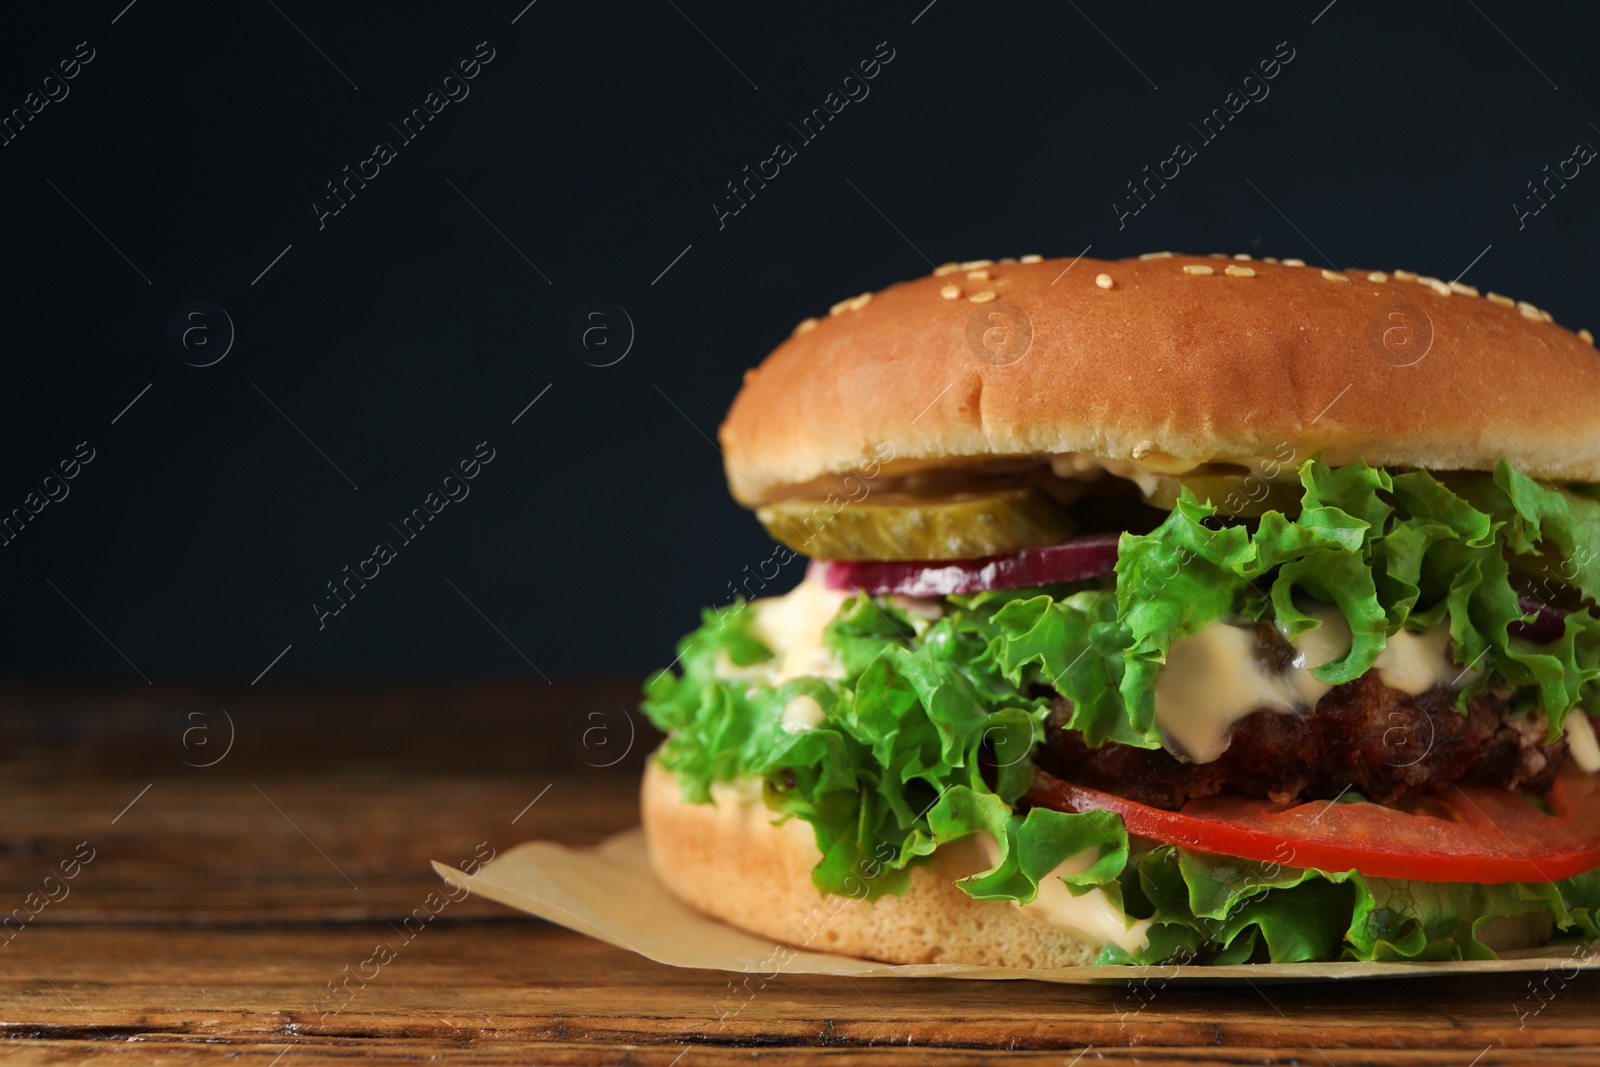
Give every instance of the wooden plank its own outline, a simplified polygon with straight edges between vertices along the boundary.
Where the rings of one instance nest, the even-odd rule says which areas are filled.
[[[26,931],[9,946],[0,995],[6,1051],[118,1048],[150,1056],[221,1043],[256,1057],[294,1047],[296,1063],[307,1053],[377,1052],[384,1056],[471,1056],[497,1049],[494,1061],[514,1062],[517,1048],[532,1062],[621,1061],[621,1047],[661,1051],[662,1055],[627,1054],[628,1062],[666,1062],[692,1044],[695,1063],[729,1059],[733,1049],[762,1049],[764,1058],[795,1059],[778,1051],[829,1051],[841,1063],[875,1049],[912,1063],[938,1050],[941,1063],[980,1062],[971,1049],[1010,1048],[1050,1054],[1059,1065],[1089,1045],[1105,1059],[1137,1053],[1145,1063],[1192,1062],[1201,1054],[1255,1062],[1320,1062],[1318,1047],[1335,1063],[1371,1061],[1467,1064],[1524,1061],[1536,1051],[1558,1063],[1598,1057],[1592,995],[1575,988],[1518,1031],[1513,1010],[1522,983],[1506,975],[1422,982],[1229,988],[1168,987],[1137,1003],[1125,986],[1066,987],[1024,982],[842,980],[817,976],[782,976],[730,1015],[727,974],[672,970],[537,921],[461,922],[444,917],[408,942],[382,923],[332,927],[135,928],[43,927]],[[373,977],[336,996],[327,985],[362,969]],[[385,965],[361,969],[379,941],[390,944],[395,957]]]
[[[482,841],[497,851],[533,837],[588,844],[636,822],[637,762],[654,738],[619,716],[591,719],[600,690],[503,689],[217,694],[238,717],[235,749],[213,767],[184,766],[167,694],[0,693],[1,918],[87,842],[95,851],[62,898],[0,936],[0,1046],[6,1062],[53,1063],[114,1055],[116,1062],[180,1062],[225,1052],[249,1063],[394,1062],[709,1064],[760,1059],[780,1062],[981,1064],[1002,1048],[1035,1062],[1415,1063],[1600,1062],[1600,1034],[1588,972],[1544,1002],[1529,993],[1530,975],[1245,988],[836,979],[797,975],[736,986],[728,973],[672,970],[474,898],[453,904],[410,937],[399,924],[440,887],[426,862],[465,860]],[[599,726],[589,742],[636,741],[612,769],[600,768],[619,751],[584,743],[583,730]],[[379,968],[368,962],[382,943],[394,957]],[[604,691],[620,703],[632,683]]]
[[[35,923],[142,922],[260,922],[395,919],[411,913],[441,884],[428,865],[433,858],[457,863],[473,856],[483,842],[494,852],[531,838],[590,844],[637,822],[636,779],[631,772],[465,777],[359,772],[323,777],[260,776],[218,767],[205,776],[0,785],[0,810],[5,811],[8,861],[0,865],[0,899],[17,905],[85,841],[95,856],[68,885],[68,895],[40,910]],[[501,907],[472,898],[458,906],[467,915],[504,915]]]
[[[231,1040],[167,1041],[145,1036],[111,1054],[103,1043],[64,1040],[29,1042],[25,1050],[6,1048],[6,1063],[29,1067],[94,1060],[131,1067],[141,1064],[211,1063],[224,1054],[242,1065],[302,1067],[309,1064],[343,1064],[359,1058],[362,1063],[414,1067],[420,1061],[444,1064],[483,1064],[515,1067],[575,1065],[601,1067],[712,1067],[735,1064],[824,1064],[830,1067],[861,1067],[900,1063],[913,1067],[983,1067],[1000,1061],[995,1051],[940,1048],[867,1048],[855,1047],[747,1048],[686,1044],[675,1046],[602,1045],[562,1041],[520,1044],[495,1036],[445,1045],[399,1037],[333,1043],[299,1040],[262,1044]],[[1243,1059],[1208,1048],[1149,1049],[1092,1047],[1071,1053],[1006,1048],[1004,1063],[1075,1067],[1111,1063],[1158,1067],[1193,1067],[1197,1064],[1247,1064],[1251,1067],[1307,1067],[1311,1065],[1367,1067],[1376,1062],[1407,1067],[1500,1067],[1509,1063],[1566,1067],[1597,1062],[1592,1056],[1569,1049],[1518,1050],[1513,1054],[1487,1050],[1482,1058],[1467,1064],[1455,1050],[1390,1050],[1377,1061],[1369,1051],[1331,1049],[1315,1052],[1293,1047],[1252,1051]]]

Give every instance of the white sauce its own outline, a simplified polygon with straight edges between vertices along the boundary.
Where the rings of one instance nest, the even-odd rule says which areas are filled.
[[[718,648],[714,654],[713,671],[716,677],[724,681],[735,682],[744,682],[752,685],[764,682],[770,677],[773,669],[772,661],[765,661],[743,666],[735,665],[728,656],[726,650]]]
[[[806,579],[785,595],[751,601],[751,630],[773,653],[773,659],[743,667],[734,666],[719,651],[714,668],[716,675],[724,680],[777,685],[796,677],[809,676],[836,679],[844,678],[844,665],[822,643],[823,631],[838,613],[841,605],[853,594],[826,589],[820,582]]]
[[[797,733],[816,728],[825,721],[825,713],[819,702],[810,695],[800,694],[789,700],[785,705],[781,713],[780,724],[781,729],[789,733]]]
[[[1197,763],[1212,762],[1228,749],[1232,724],[1258,711],[1286,714],[1312,707],[1332,688],[1311,675],[1313,669],[1342,658],[1351,646],[1351,631],[1342,614],[1333,606],[1319,605],[1307,612],[1322,624],[1293,640],[1297,654],[1288,672],[1272,674],[1254,652],[1256,638],[1252,627],[1215,622],[1173,643],[1155,683],[1155,717],[1170,750]],[[1415,696],[1441,684],[1454,684],[1476,673],[1462,670],[1450,661],[1448,624],[1442,622],[1417,635],[1404,630],[1390,637],[1374,664],[1384,685]]]
[[[1591,774],[1600,772],[1600,743],[1597,739],[1592,722],[1583,707],[1573,707],[1565,718],[1564,729],[1570,756],[1580,769]]]
[[[1385,686],[1418,696],[1443,681],[1451,680],[1462,673],[1457,667],[1453,669],[1449,659],[1449,629],[1447,623],[1440,623],[1419,634],[1403,630],[1390,636],[1384,649],[1374,663]]]
[[[1287,714],[1298,709],[1301,701],[1283,677],[1266,673],[1254,652],[1256,637],[1250,628],[1213,622],[1194,634],[1178,639],[1169,650],[1165,664],[1158,672],[1155,685],[1155,718],[1169,745],[1198,764],[1216,760],[1229,746],[1228,732],[1233,723],[1259,710]]]
[[[1184,474],[1198,466],[1204,461],[1181,460],[1161,453],[1148,452],[1137,460],[1099,457],[1081,453],[1061,453],[1050,456],[1051,471],[1056,477],[1065,479],[1094,478],[1107,474],[1135,482],[1146,496],[1153,492],[1159,475]]]
[[[745,831],[755,825],[755,821],[770,822],[772,818],[763,800],[763,780],[755,777],[746,777],[730,782],[713,782],[710,786],[711,798],[717,821],[724,834],[734,834]],[[683,805],[675,787],[668,792],[675,806]]]
[[[943,617],[944,607],[942,597],[916,597],[894,594],[889,597],[890,602],[906,614],[935,622]]]
[[[1297,653],[1288,676],[1289,683],[1305,707],[1314,708],[1321,698],[1333,687],[1316,679],[1311,672],[1315,669],[1341,658],[1348,652],[1351,644],[1351,631],[1343,613],[1331,606],[1323,605],[1310,608],[1306,613],[1319,620],[1320,626],[1303,633],[1292,642]]]
[[[753,632],[774,652],[777,670],[768,683],[775,686],[794,677],[811,676],[838,679],[844,678],[844,666],[822,643],[823,632],[851,593],[826,589],[820,582],[806,579],[784,596],[760,599],[754,602]]]
[[[1149,919],[1137,920],[1130,926],[1126,915],[1101,888],[1094,888],[1075,896],[1060,878],[1084,872],[1099,859],[1099,848],[1091,848],[1069,858],[1040,880],[1035,900],[1025,905],[1014,901],[1023,914],[1097,945],[1113,943],[1131,954],[1148,946]],[[999,844],[991,835],[981,834],[977,837],[991,868],[1000,862]]]

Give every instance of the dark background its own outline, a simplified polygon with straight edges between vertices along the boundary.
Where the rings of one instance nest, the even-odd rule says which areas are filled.
[[[1027,254],[1113,258],[1158,249],[1302,257],[1314,264],[1420,270],[1533,300],[1571,327],[1600,324],[1594,309],[1600,178],[1590,166],[1520,228],[1515,204],[1581,140],[1600,146],[1591,7],[1506,3],[1081,4],[983,5],[966,0],[824,5],[534,3],[427,5],[111,0],[12,15],[0,40],[0,106],[8,114],[85,40],[95,57],[0,153],[6,275],[0,300],[7,380],[0,397],[0,515],[18,506],[85,440],[96,458],[0,552],[0,670],[8,679],[248,683],[290,645],[263,683],[349,680],[638,674],[671,660],[673,641],[770,547],[755,521],[730,501],[711,437],[747,366],[835,300],[927,272],[934,261]],[[192,299],[225,308],[237,335],[220,363],[191,367],[166,340],[169,318]],[[390,529],[486,439],[496,458],[412,545]],[[390,130],[481,42],[495,57],[410,145]],[[1211,145],[1190,129],[1282,43],[1295,57]],[[883,42],[894,57],[811,145],[790,130]],[[400,555],[322,630],[311,604],[383,539]],[[1144,211],[1119,223],[1113,202],[1184,139],[1200,153]],[[783,139],[799,157],[720,229],[712,204]],[[398,156],[321,230],[312,205],[381,140]],[[627,328],[612,310],[609,348],[583,349],[568,337],[573,313],[595,299],[624,307],[637,336],[620,363]]]

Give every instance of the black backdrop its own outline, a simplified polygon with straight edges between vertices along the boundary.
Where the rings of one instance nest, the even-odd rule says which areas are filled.
[[[769,545],[754,521],[728,499],[711,436],[741,377],[803,317],[946,260],[1023,254],[1114,257],[1163,248],[1303,257],[1314,264],[1412,269],[1535,300],[1568,325],[1595,324],[1600,175],[1571,160],[1580,141],[1600,146],[1591,4],[1297,2],[1285,5],[896,3],[757,5],[678,0],[624,6],[547,0],[454,5],[100,0],[10,13],[0,43],[4,252],[0,515],[22,507],[0,548],[1,669],[9,678],[239,682],[304,680],[639,673],[670,660],[672,643]],[[319,619],[315,605],[382,540],[398,551],[338,614]],[[1196,153],[1138,214],[1125,184],[1162,165],[1182,140]],[[795,153],[737,215],[726,184],[763,165],[781,140]],[[457,496],[409,544],[390,526],[446,488]],[[1578,172],[1539,205],[1527,189],[1548,167]],[[494,457],[471,481],[443,481],[483,441]],[[1211,142],[1195,129],[1210,112],[1251,97]],[[839,111],[809,143],[791,124],[832,103]],[[1270,81],[1246,81],[1262,61],[1293,54]],[[575,342],[574,315],[601,330]]]

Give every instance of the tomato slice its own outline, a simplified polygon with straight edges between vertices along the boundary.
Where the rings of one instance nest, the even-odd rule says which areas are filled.
[[[1459,785],[1417,802],[1414,813],[1365,802],[1338,803],[1322,800],[1284,805],[1261,799],[1222,796],[1189,801],[1179,812],[1166,811],[1058,779],[1039,770],[1025,799],[1036,805],[1063,811],[1110,810],[1123,816],[1128,833],[1197,850],[1287,866],[1335,871],[1355,870],[1372,877],[1482,883],[1539,882],[1563,879],[1600,867],[1600,776],[1586,774],[1568,762],[1545,798],[1550,814],[1508,790],[1478,785]]]

